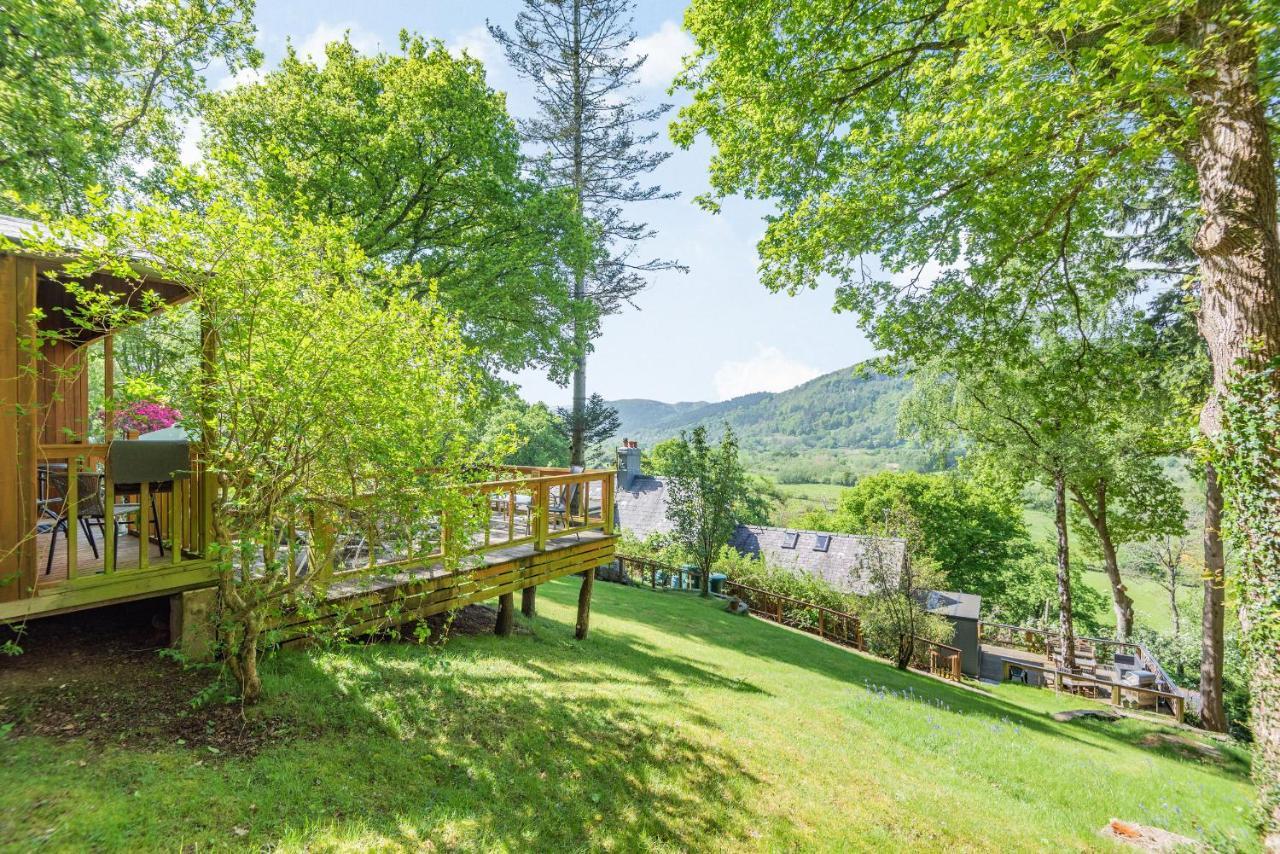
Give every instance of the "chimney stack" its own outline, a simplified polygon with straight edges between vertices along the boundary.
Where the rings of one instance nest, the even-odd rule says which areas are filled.
[[[622,446],[618,451],[618,484],[621,489],[630,489],[635,479],[642,475],[641,452],[637,442],[624,438]]]

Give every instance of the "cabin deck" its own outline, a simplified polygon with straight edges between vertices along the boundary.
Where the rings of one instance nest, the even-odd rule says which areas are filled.
[[[49,550],[53,535],[49,532],[43,531],[37,534],[37,559],[38,583],[43,586],[67,581],[67,540],[60,531],[51,564],[49,560]],[[82,529],[76,541],[77,551],[76,576],[101,575],[104,571],[104,545],[98,531],[94,531],[97,555],[92,546]],[[135,535],[122,533],[117,537],[116,554],[116,564],[121,570],[138,567],[142,540]],[[152,539],[148,544],[148,558],[152,565],[171,560],[171,549],[165,548],[161,554],[161,546]]]

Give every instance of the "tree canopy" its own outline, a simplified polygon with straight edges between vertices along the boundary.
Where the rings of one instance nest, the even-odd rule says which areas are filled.
[[[322,66],[290,50],[279,67],[261,80],[212,99],[207,110],[205,150],[218,167],[256,185],[279,205],[293,207],[299,215],[348,220],[363,251],[390,264],[416,264],[421,275],[405,287],[424,296],[433,286],[442,305],[462,319],[466,338],[492,369],[514,370],[538,365],[563,378],[576,351],[571,327],[578,322],[594,327],[596,312],[571,300],[563,261],[592,251],[570,196],[522,172],[519,137],[502,95],[488,86],[482,64],[468,56],[453,57],[441,43],[405,34],[398,54],[360,55],[347,40],[328,44]]]
[[[85,191],[96,184],[117,191],[135,185],[147,162],[176,162],[182,120],[196,111],[197,99],[206,89],[202,72],[214,60],[225,63],[230,71],[257,64],[259,56],[253,45],[253,0],[74,0],[17,2],[0,5],[0,127],[0,187],[15,194],[22,202],[64,211],[80,211],[90,207]]]
[[[887,515],[908,514],[920,531],[915,547],[936,565],[949,588],[978,594],[989,600],[999,597],[1008,573],[1029,550],[1028,535],[1017,503],[955,474],[927,474],[887,471],[863,477],[856,485],[842,492],[835,510],[819,519],[808,519],[804,524],[838,532],[866,534],[884,527]]]

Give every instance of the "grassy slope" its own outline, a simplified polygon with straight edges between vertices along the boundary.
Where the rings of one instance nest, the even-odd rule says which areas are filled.
[[[179,745],[143,752],[31,738],[0,742],[0,848],[25,849],[40,841],[54,849],[280,846],[286,849],[401,849],[431,841],[442,847],[540,850],[733,848],[1046,850],[1107,848],[1096,831],[1115,815],[1195,836],[1204,828],[1246,840],[1249,799],[1244,758],[1231,747],[1223,763],[1208,764],[1137,744],[1158,726],[1134,721],[1055,723],[1044,712],[1070,702],[1048,693],[1006,684],[981,695],[908,674],[761,621],[731,616],[698,598],[598,584],[591,639],[581,645],[570,640],[576,583],[566,580],[547,585],[530,635],[456,638],[439,654],[408,645],[379,645],[366,650],[282,655],[268,667],[269,703],[252,713],[276,716],[300,735],[249,758],[212,757]]]

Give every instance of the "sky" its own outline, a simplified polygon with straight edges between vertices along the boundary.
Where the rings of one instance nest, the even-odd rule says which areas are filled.
[[[708,189],[707,168],[712,147],[704,140],[688,151],[675,148],[665,132],[674,110],[654,128],[660,132],[654,147],[673,154],[653,175],[658,184],[681,193],[678,198],[635,205],[627,214],[652,225],[658,233],[639,250],[653,257],[678,260],[690,270],[652,273],[649,287],[620,314],[606,318],[587,368],[588,389],[609,399],[648,398],[666,401],[721,400],[757,391],[780,391],[875,354],[851,316],[832,313],[833,286],[792,297],[770,294],[758,281],[756,247],[770,209],[768,202],[728,199],[719,214],[706,213],[692,199]],[[508,93],[508,108],[517,117],[532,115],[531,89],[513,73],[485,28],[486,19],[509,28],[521,4],[512,0],[366,0],[356,3],[327,0],[259,0],[255,20],[266,71],[278,64],[290,41],[300,52],[322,59],[324,44],[347,34],[360,51],[396,50],[402,28],[441,40],[453,50],[466,50],[484,62],[491,87]],[[634,23],[637,50],[648,55],[635,93],[649,103],[682,103],[688,96],[666,92],[692,42],[680,26],[685,3],[678,0],[638,0]],[[525,399],[567,405],[569,392],[531,370],[514,376]],[[210,86],[221,90],[253,77],[254,72],[241,72],[235,80],[223,69],[209,69]],[[188,159],[196,155],[199,126],[192,126],[184,150]]]

